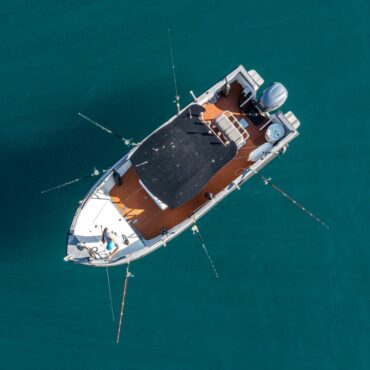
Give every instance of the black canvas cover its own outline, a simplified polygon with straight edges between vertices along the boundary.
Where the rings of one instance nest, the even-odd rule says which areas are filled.
[[[235,157],[237,150],[236,145],[232,142],[225,147],[213,134],[210,134],[206,125],[200,121],[199,116],[204,109],[201,105],[193,104],[190,108],[177,117],[172,122],[153,134],[141,144],[132,156],[131,161],[135,167],[139,177],[147,189],[154,195],[171,208],[176,208],[197,195],[217,171]]]

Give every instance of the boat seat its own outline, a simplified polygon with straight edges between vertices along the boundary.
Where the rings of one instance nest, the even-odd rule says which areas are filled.
[[[215,122],[214,122],[217,127],[222,133],[228,141],[233,142],[235,143],[238,149],[244,145],[246,140],[242,132],[238,129],[236,125],[240,125],[240,124],[234,117],[235,125],[230,119],[230,118],[223,113],[220,116],[216,117]],[[248,138],[248,134],[246,130],[245,133]],[[243,129],[242,125],[240,127]]]

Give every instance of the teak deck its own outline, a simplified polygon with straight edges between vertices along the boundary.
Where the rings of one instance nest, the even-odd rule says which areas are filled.
[[[204,194],[208,192],[215,194],[219,193],[223,189],[242,173],[250,164],[247,160],[249,153],[264,142],[265,129],[259,132],[260,126],[256,126],[249,120],[245,114],[240,112],[238,104],[242,88],[238,83],[233,83],[228,97],[221,96],[219,100],[214,104],[209,103],[205,104],[204,121],[211,121],[227,109],[238,119],[244,118],[249,124],[247,130],[250,136],[246,143],[238,152],[235,158],[218,171],[198,195],[179,207],[172,209],[161,210],[146,192],[139,183],[139,179],[134,167],[132,167],[122,176],[122,186],[114,186],[110,193],[112,200],[126,218],[130,221],[132,226],[147,240],[151,239],[159,235],[162,227],[168,230],[183,221],[207,201]]]

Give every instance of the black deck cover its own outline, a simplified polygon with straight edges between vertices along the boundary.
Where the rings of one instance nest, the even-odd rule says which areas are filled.
[[[217,171],[235,157],[237,150],[236,145],[232,143],[225,147],[214,135],[208,133],[208,129],[199,119],[199,114],[205,110],[202,106],[194,104],[168,125],[153,134],[139,146],[131,158],[139,177],[150,192],[171,208],[176,208],[197,195]]]

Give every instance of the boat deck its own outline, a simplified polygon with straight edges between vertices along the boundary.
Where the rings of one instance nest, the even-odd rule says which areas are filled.
[[[207,201],[204,195],[207,191],[215,195],[222,190],[243,172],[250,164],[247,160],[249,153],[257,147],[265,142],[265,130],[259,131],[260,126],[255,126],[244,113],[240,112],[238,104],[240,95],[242,91],[242,86],[235,82],[231,86],[231,90],[228,97],[221,96],[217,102],[213,104],[209,103],[205,104],[204,121],[211,121],[225,111],[229,111],[239,120],[242,118],[248,122],[247,130],[249,137],[245,145],[239,149],[236,157],[219,170],[197,196],[180,206],[174,209],[168,208],[164,210],[160,209],[139,183],[139,179],[134,167],[132,167],[122,176],[122,185],[113,187],[110,193],[112,200],[126,218],[137,231],[147,240],[151,239],[159,235],[161,228],[170,229],[186,219],[196,210]]]

